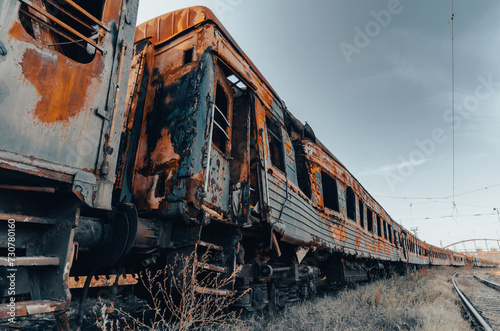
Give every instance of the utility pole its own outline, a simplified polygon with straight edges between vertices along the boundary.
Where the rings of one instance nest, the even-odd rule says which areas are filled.
[[[417,237],[418,239],[418,232],[417,234],[418,228],[419,227],[413,227],[409,229],[414,232],[416,238]]]

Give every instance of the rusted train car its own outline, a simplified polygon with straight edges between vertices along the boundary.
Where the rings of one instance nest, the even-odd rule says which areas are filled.
[[[238,270],[236,281],[227,288],[196,288],[202,294],[230,295],[250,289],[235,305],[251,310],[261,309],[269,303],[280,306],[314,294],[320,277],[324,283],[364,280],[388,268],[409,265],[464,265],[466,257],[426,244],[396,223],[316,136],[311,128],[297,120],[251,61],[207,7],[193,7],[166,14],[138,26],[133,37],[137,4],[135,0],[93,2],[62,0],[13,0],[2,3],[0,10],[0,110],[2,139],[0,149],[0,214],[3,230],[0,245],[0,277],[8,286],[10,273],[15,274],[15,295],[1,288],[0,318],[8,318],[14,296],[16,316],[42,312],[64,312],[70,300],[68,277],[111,273],[118,265],[130,272],[167,265],[178,254],[213,252],[204,269],[223,276]]]

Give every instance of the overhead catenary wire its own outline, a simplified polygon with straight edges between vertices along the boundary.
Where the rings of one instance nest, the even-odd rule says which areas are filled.
[[[481,191],[490,189],[495,187],[499,187],[500,183],[496,184],[495,184],[477,189],[472,190],[449,196],[437,197],[416,197],[394,196],[390,196],[378,195],[378,197],[394,199],[411,200],[444,200],[453,199],[456,197],[465,195]]]
[[[452,29],[451,44],[452,42],[451,57],[451,69],[452,79],[451,77],[452,83],[452,118],[453,116],[452,125],[452,189],[453,205],[455,209],[455,98],[454,75],[454,1],[452,0],[452,11],[450,19],[451,21]]]
[[[449,218],[453,218],[457,215],[447,215],[430,217],[414,218],[413,219],[413,214],[411,219],[401,219],[404,220],[423,220],[440,219]],[[491,213],[481,213],[465,215],[458,215],[461,217],[473,217],[492,216],[497,215],[496,211]]]

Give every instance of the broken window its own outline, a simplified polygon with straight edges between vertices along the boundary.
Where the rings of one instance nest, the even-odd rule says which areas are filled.
[[[266,125],[268,137],[269,151],[272,165],[274,166],[283,172],[285,172],[285,168],[283,150],[283,143],[282,139],[281,128],[273,121],[270,118],[266,117]]]
[[[388,240],[388,225],[386,221],[384,220],[383,222],[384,236],[385,239]]]
[[[193,59],[193,54],[194,48],[190,48],[186,50],[184,50],[183,57],[183,65],[185,65],[191,63]]]
[[[310,199],[312,194],[311,189],[311,185],[309,173],[307,164],[307,160],[305,156],[301,142],[298,139],[293,142],[293,146],[295,154],[295,160],[296,164],[297,176],[298,185],[301,191]]]
[[[359,201],[359,212],[360,216],[359,223],[362,228],[364,228],[364,205],[361,199]]]
[[[339,205],[337,184],[336,180],[323,171],[321,172],[323,203],[324,201],[324,207],[334,210],[338,212],[340,211]]]
[[[228,145],[230,140],[229,135],[230,124],[228,120],[228,98],[222,87],[217,83],[216,96],[216,101],[214,109],[214,115],[212,139],[213,144],[224,154],[228,151]]]
[[[382,237],[382,224],[380,216],[377,214],[376,218],[377,220],[377,235],[380,237]]]
[[[90,63],[94,58],[96,50],[103,51],[103,48],[99,44],[99,39],[101,35],[110,29],[101,22],[105,0],[95,0],[91,1],[83,0],[75,0],[71,1],[61,0],[41,0],[34,2],[23,2],[20,8],[19,15],[20,21],[26,32],[38,41],[50,48],[80,63]]]
[[[352,220],[356,222],[356,197],[354,192],[352,188],[347,186],[346,191],[346,209],[347,217]]]
[[[367,225],[368,231],[372,233],[374,232],[373,221],[373,211],[369,208],[367,206]]]
[[[393,230],[391,225],[388,225],[389,239],[390,242],[394,244],[393,235]]]

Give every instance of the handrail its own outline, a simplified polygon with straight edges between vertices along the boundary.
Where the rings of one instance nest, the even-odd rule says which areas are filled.
[[[222,132],[225,136],[227,140],[231,140],[230,139],[227,133],[222,127],[220,124],[219,124],[214,120],[213,122]]]
[[[104,29],[109,32],[111,30],[106,25],[89,13],[71,0],[63,0],[65,1],[75,9],[77,10],[86,16]]]
[[[231,127],[231,126],[226,117],[223,113],[216,104],[215,107],[221,115],[225,121],[228,126]]]
[[[81,41],[76,39],[75,39],[62,31],[58,30],[48,23],[44,21],[40,18],[27,11],[25,11],[21,7],[20,12],[26,15],[32,19],[33,20],[43,25],[53,32],[58,34],[67,39],[79,46],[83,48],[85,48],[85,46],[77,42]],[[51,45],[46,45],[49,46],[53,46],[53,44],[49,44]]]
[[[215,101],[210,101],[212,102],[211,113],[209,129],[209,135],[207,141],[207,147],[206,149],[207,153],[207,157],[205,167],[204,190],[205,194],[208,193],[209,174],[210,168],[211,156],[211,152],[213,133],[214,114],[215,112]]]
[[[84,26],[89,29],[93,29],[93,27],[88,24],[84,22],[80,19],[74,16],[65,9],[55,2],[56,1],[50,0],[44,0],[54,7],[68,16],[69,16],[80,24]]]

